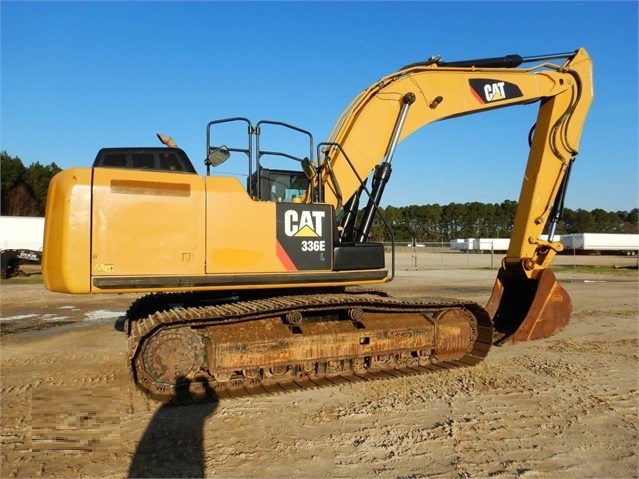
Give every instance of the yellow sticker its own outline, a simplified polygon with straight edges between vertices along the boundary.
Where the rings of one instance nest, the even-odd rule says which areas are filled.
[[[97,264],[95,268],[95,272],[113,272],[114,268],[113,264]]]

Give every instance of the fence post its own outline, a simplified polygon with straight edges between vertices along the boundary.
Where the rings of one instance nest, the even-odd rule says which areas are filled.
[[[490,268],[493,269],[494,269],[494,242],[495,241],[491,240],[491,259]]]
[[[411,241],[412,247],[412,254],[413,266],[413,270],[417,271],[417,263],[416,244],[416,239],[414,238],[413,237]]]

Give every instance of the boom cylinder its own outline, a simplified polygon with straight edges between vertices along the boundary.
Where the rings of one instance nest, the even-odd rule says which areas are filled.
[[[354,228],[360,201],[361,195],[365,187],[365,180],[357,191],[347,202],[344,206],[345,213],[341,221],[342,231],[340,235],[340,239],[342,242],[347,241],[352,241],[354,234]]]
[[[415,102],[416,98],[414,93],[410,92],[404,95],[403,100],[404,100],[398,116],[384,160],[380,165],[376,166],[373,181],[373,188],[361,222],[357,240],[359,242],[365,242],[368,238],[375,213],[380,203],[385,186],[388,182],[392,171],[391,164],[408,111],[409,107]]]
[[[370,197],[365,210],[360,226],[357,239],[358,242],[363,242],[367,241],[372,226],[372,222],[377,208],[379,204],[386,184],[388,183],[392,170],[390,162],[385,162],[377,166],[376,165],[373,181],[373,186]]]

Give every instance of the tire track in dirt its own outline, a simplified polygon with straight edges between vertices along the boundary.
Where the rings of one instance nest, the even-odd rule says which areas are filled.
[[[490,401],[485,393],[457,399],[453,402],[454,418],[454,437],[457,442],[456,450],[462,454],[463,464],[470,477],[527,475],[544,474],[579,478],[593,475],[592,466],[586,466],[596,449],[601,477],[611,477],[611,471],[618,471],[621,478],[636,467],[636,458],[626,452],[629,438],[637,439],[637,425],[636,408],[638,397],[636,386],[626,366],[618,368],[614,356],[606,356],[610,363],[603,376],[589,368],[579,366],[580,362],[568,356],[558,340],[553,349],[562,349],[561,358],[551,357],[540,361],[538,356],[522,355],[510,360],[507,366],[521,372],[508,387],[491,391],[496,400]],[[509,371],[502,366],[493,369],[495,374],[506,377]],[[624,386],[606,386],[612,383]],[[601,444],[607,444],[602,452]],[[574,437],[581,438],[575,443]]]

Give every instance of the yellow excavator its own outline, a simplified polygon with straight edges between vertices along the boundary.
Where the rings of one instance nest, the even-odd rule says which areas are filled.
[[[142,293],[125,314],[130,370],[136,386],[155,399],[167,402],[186,395],[194,401],[296,390],[348,382],[408,375],[478,364],[493,345],[548,337],[567,325],[571,311],[570,297],[557,282],[549,266],[562,245],[553,238],[561,215],[569,176],[593,94],[592,65],[586,50],[524,58],[518,55],[449,62],[437,57],[409,65],[379,80],[358,95],[339,118],[328,140],[315,145],[311,132],[283,122],[236,117],[210,121],[206,127],[206,176],[198,175],[187,155],[169,136],[157,135],[165,146],[101,148],[91,168],[70,168],[57,174],[48,187],[42,274],[48,290],[66,293]],[[398,143],[430,122],[512,106],[538,103],[538,116],[529,134],[530,149],[510,243],[486,308],[470,301],[392,297],[373,287],[392,279],[395,271],[394,247],[390,250],[388,266],[384,244],[369,240],[373,221],[387,225],[379,207]],[[263,149],[262,129],[281,128],[308,141],[308,156]],[[210,173],[233,154],[246,158],[246,184],[231,175]],[[215,131],[240,127],[239,145],[216,140]],[[290,169],[265,168],[266,156],[295,165]]]

